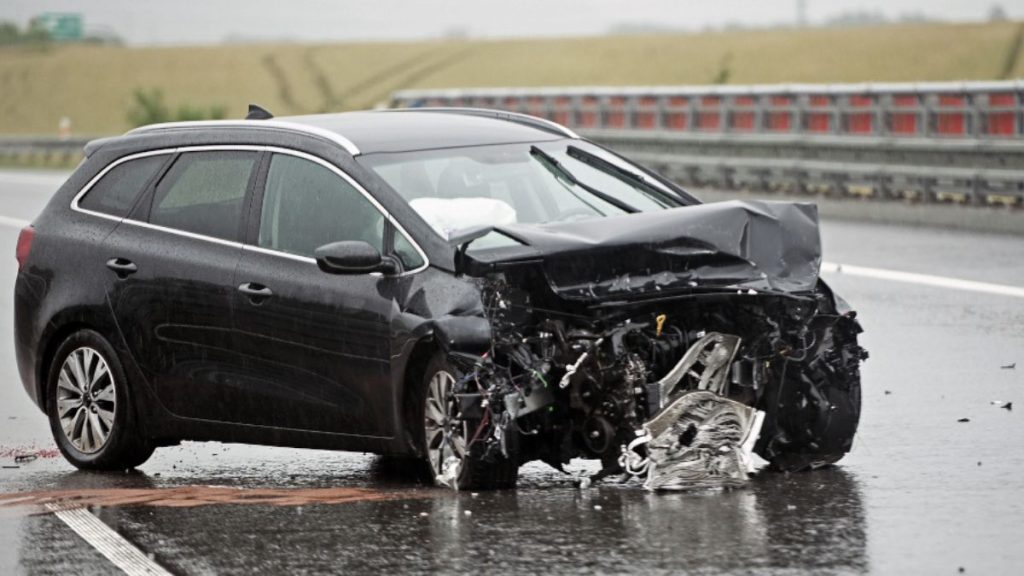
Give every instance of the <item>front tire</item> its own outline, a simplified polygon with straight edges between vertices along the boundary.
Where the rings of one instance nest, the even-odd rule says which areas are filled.
[[[851,450],[859,422],[861,410],[861,383],[859,367],[866,354],[856,341],[860,328],[851,317],[816,317],[816,345],[806,352],[806,357],[800,360],[783,359],[777,381],[767,387],[763,408],[767,415],[756,451],[778,471],[795,471],[820,468],[836,463]]]
[[[59,347],[52,361],[48,375],[47,412],[55,441],[65,458],[77,468],[87,470],[122,470],[134,468],[145,462],[153,453],[155,446],[138,429],[131,391],[128,386],[123,368],[112,346],[97,331],[83,330],[70,335]]]
[[[427,365],[421,390],[419,423],[421,446],[435,484],[449,487],[458,490],[486,490],[515,488],[518,471],[518,463],[514,454],[507,458],[499,454],[488,453],[485,441],[492,423],[463,418],[455,394],[458,371],[440,354],[436,354]]]

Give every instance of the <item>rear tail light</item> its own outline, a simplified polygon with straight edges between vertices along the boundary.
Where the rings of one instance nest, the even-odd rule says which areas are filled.
[[[16,254],[19,272],[24,267],[28,260],[35,235],[35,229],[31,226],[27,226],[21,230],[17,243]]]

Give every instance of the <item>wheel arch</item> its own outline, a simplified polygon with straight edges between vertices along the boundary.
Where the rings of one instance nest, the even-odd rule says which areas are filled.
[[[39,400],[39,406],[45,413],[48,400],[49,389],[48,391],[49,372],[55,356],[62,343],[72,335],[83,330],[91,330],[99,332],[92,324],[79,320],[74,320],[60,326],[43,339],[40,346],[41,352],[36,370],[36,395]]]
[[[47,404],[49,372],[55,355],[63,342],[72,335],[83,330],[94,331],[107,340],[116,353],[120,351],[118,339],[119,334],[114,326],[98,311],[93,306],[66,310],[57,314],[48,321],[41,335],[37,348],[38,352],[35,370],[36,380],[35,384],[39,407],[45,412]]]
[[[408,356],[403,375],[399,401],[401,421],[400,426],[402,440],[406,452],[412,455],[421,456],[414,434],[414,427],[409,425],[419,419],[418,408],[414,402],[419,394],[418,390],[422,383],[423,375],[431,358],[442,350],[432,333],[417,340]]]

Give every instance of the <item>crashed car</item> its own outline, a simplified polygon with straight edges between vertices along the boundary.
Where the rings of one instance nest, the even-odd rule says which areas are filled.
[[[15,320],[17,361],[26,391],[48,416],[58,448],[79,469],[121,469],[141,465],[157,448],[188,439],[366,451],[419,460],[437,483],[459,489],[513,488],[520,465],[537,459],[560,469],[574,457],[600,460],[600,477],[634,478],[651,491],[739,485],[747,479],[755,452],[780,471],[814,468],[835,462],[850,450],[861,412],[857,315],[818,277],[821,254],[816,209],[812,204],[750,201],[705,204],[664,178],[556,124],[529,116],[474,109],[395,110],[280,118],[255,107],[247,120],[160,124],[88,144],[85,160],[18,240]]]

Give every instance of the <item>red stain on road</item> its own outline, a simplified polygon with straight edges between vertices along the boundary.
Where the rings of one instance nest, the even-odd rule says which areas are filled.
[[[0,447],[0,459],[16,459],[29,458],[33,457],[46,459],[59,457],[61,452],[56,448],[45,448],[41,449],[36,447],[26,447]]]
[[[27,492],[0,494],[0,507],[23,506],[42,506],[50,504],[68,508],[86,506],[130,506],[189,507],[230,504],[281,506],[296,506],[322,504],[331,505],[355,502],[391,500],[428,497],[431,491],[384,491],[360,488],[236,488],[208,486],[188,486],[173,488],[129,489],[89,489]]]

